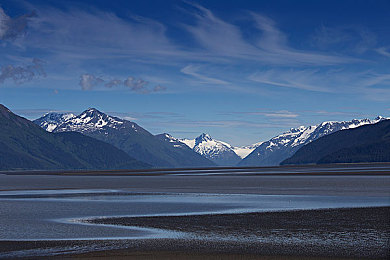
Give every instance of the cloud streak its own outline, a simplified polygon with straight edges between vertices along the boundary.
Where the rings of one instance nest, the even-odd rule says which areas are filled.
[[[98,55],[101,59],[135,57],[146,62],[160,62],[171,63],[175,61],[185,62],[202,61],[226,62],[226,58],[231,62],[236,59],[265,64],[298,65],[328,65],[348,63],[358,60],[353,58],[295,49],[289,46],[287,37],[278,27],[275,21],[261,14],[249,12],[248,18],[252,25],[254,39],[245,37],[243,31],[247,29],[226,21],[218,17],[210,10],[198,4],[186,2],[188,7],[186,11],[194,18],[195,24],[181,23],[183,29],[192,35],[195,46],[181,45],[168,36],[166,26],[158,21],[144,17],[132,16],[128,19],[124,19],[111,12],[81,10],[72,8],[65,11],[54,8],[39,8],[38,14],[29,25],[31,32],[24,44],[37,48],[50,50],[63,58],[95,59]],[[31,15],[27,17],[19,17],[21,21],[26,21]],[[26,23],[19,22],[25,25],[17,26],[23,30]],[[8,16],[3,12],[4,18]]]
[[[36,17],[36,13],[34,12],[27,14],[14,18],[9,17],[0,6],[0,40],[4,41],[5,40],[13,40],[22,35],[23,35],[30,19],[30,18],[35,17]]]
[[[288,46],[286,35],[278,29],[276,23],[268,17],[250,11],[250,18],[257,30],[254,35],[260,34],[262,36],[255,40],[254,44],[244,37],[240,27],[229,23],[217,17],[209,10],[200,5],[193,3],[187,3],[198,11],[191,14],[196,20],[196,25],[184,25],[188,32],[191,33],[198,43],[210,52],[218,55],[242,59],[253,60],[267,64],[300,65],[308,64],[321,65],[332,65],[352,62],[357,59],[342,56],[330,55],[308,51],[298,50]]]
[[[223,85],[229,84],[229,83],[223,80],[218,79],[206,76],[198,72],[200,70],[200,66],[188,65],[187,66],[181,69],[180,71],[184,74],[189,75],[198,79],[202,82],[200,83],[206,83],[210,84]]]
[[[263,85],[304,90],[317,92],[338,93],[363,93],[374,92],[374,89],[382,89],[390,93],[389,87],[390,85],[390,74],[384,74],[374,73],[370,71],[358,72],[350,72],[342,70],[325,70],[305,69],[301,70],[283,69],[270,69],[255,73],[249,76],[248,79]]]
[[[375,51],[380,54],[386,57],[390,58],[390,47],[379,47],[381,48],[377,48]]]
[[[315,33],[312,38],[314,44],[321,49],[337,48],[338,50],[357,52],[355,53],[361,54],[369,50],[373,50],[377,42],[376,35],[374,34],[366,28],[355,26],[343,26],[334,28],[325,26],[321,26]]]

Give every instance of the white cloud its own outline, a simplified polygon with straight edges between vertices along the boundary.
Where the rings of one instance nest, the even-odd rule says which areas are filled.
[[[35,58],[32,59],[32,64],[30,65],[15,66],[13,65],[7,65],[0,68],[0,84],[4,83],[4,81],[8,79],[12,80],[17,84],[21,84],[32,80],[37,77],[46,76],[46,74],[42,66],[44,62],[42,60]]]
[[[99,84],[104,82],[104,80],[91,74],[83,74],[80,76],[80,80],[79,85],[81,86],[82,90],[91,90],[91,89]]]
[[[133,77],[129,76],[124,80],[118,79],[106,80],[102,77],[98,77],[94,75],[86,73],[81,75],[79,84],[83,90],[91,90],[95,87],[102,84],[107,88],[112,88],[122,86],[126,87],[132,91],[144,94],[155,92],[161,92],[167,89],[165,86],[159,85],[154,86],[152,89],[148,88],[149,82],[146,81],[140,78],[137,79]]]

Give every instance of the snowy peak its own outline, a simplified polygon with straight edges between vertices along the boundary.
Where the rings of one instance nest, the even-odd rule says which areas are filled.
[[[201,135],[196,138],[195,139],[195,145],[197,145],[203,142],[213,141],[213,140],[209,134],[202,133]]]
[[[143,132],[143,129],[136,124],[132,122],[108,115],[94,108],[89,108],[77,116],[70,114],[65,114],[51,113],[47,114],[40,118],[34,121],[34,123],[38,124],[47,131],[52,132],[63,132],[74,131],[83,133],[99,131],[108,134],[108,131],[113,130],[125,129],[129,129],[136,132],[140,131]]]
[[[75,126],[79,125],[86,126],[89,128],[101,128],[105,126],[108,126],[112,128],[116,128],[119,125],[123,124],[123,120],[109,116],[103,113],[96,109],[92,108],[89,109],[85,111],[75,118],[71,119],[69,122],[73,123]]]
[[[90,108],[86,110],[79,115],[63,123],[57,127],[56,131],[59,132],[71,131],[75,131],[83,133],[89,132],[102,131],[107,133],[108,130],[121,129],[126,127],[130,127],[134,130],[137,131],[139,127],[134,123],[116,117],[110,116],[94,108]]]
[[[75,115],[71,113],[61,113],[51,112],[46,114],[42,117],[33,122],[37,124],[44,129],[49,132],[53,132],[59,125],[75,117]]]
[[[195,145],[193,149],[197,152],[202,155],[206,154],[212,157],[217,155],[222,152],[227,150],[231,150],[230,145],[220,141],[212,139],[210,135],[206,134],[203,133],[195,139]]]
[[[214,162],[218,165],[229,166],[236,165],[241,159],[235,152],[230,144],[220,141],[213,139],[209,134],[203,133],[194,139],[175,139],[186,145],[190,148],[197,153]]]
[[[249,154],[255,149],[263,143],[261,142],[241,147],[235,147],[225,142],[213,139],[209,134],[204,133],[194,139],[177,139],[181,142],[185,144],[192,149],[202,155],[207,154],[206,150],[210,152],[214,149],[215,154],[218,149],[227,150],[231,150],[242,159],[246,157]]]

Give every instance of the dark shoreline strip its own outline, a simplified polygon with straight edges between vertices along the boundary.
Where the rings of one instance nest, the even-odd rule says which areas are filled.
[[[348,257],[390,257],[390,207],[368,207],[366,208],[350,208],[334,209],[302,210],[275,212],[230,214],[147,217],[135,217],[96,219],[89,222],[95,223],[156,228],[192,233],[192,237],[207,240],[211,238],[238,243],[246,246],[243,252],[251,253],[271,254],[273,249],[285,255],[297,252],[291,255],[311,256]]]

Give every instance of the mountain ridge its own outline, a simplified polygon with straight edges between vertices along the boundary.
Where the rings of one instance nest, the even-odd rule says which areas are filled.
[[[0,104],[0,120],[2,124],[0,126],[0,169],[4,170],[21,169],[47,170],[78,169],[99,169],[146,168],[151,166],[144,163],[137,161],[122,151],[113,146],[78,133],[70,133],[56,134],[47,132],[32,122],[11,112],[9,109]]]
[[[293,156],[281,162],[281,165],[294,164],[308,164],[339,163],[381,162],[386,162],[390,161],[390,120],[382,120],[374,124],[369,124],[350,129],[345,129],[322,137],[301,147]]]
[[[136,159],[158,167],[185,167],[208,166],[214,166],[215,164],[208,160],[199,156],[191,150],[179,150],[174,148],[169,142],[165,142],[159,139],[137,124],[133,122],[106,114],[94,108],[89,108],[78,115],[58,124],[55,128],[53,132],[79,132],[86,135],[111,144],[125,152]],[[45,127],[45,124],[42,124],[42,117],[33,122]]]
[[[264,142],[260,145],[239,163],[238,166],[275,166],[280,164],[284,160],[290,157],[304,145],[313,141],[319,138],[338,131],[341,130],[355,128],[363,125],[376,123],[387,118],[379,116],[372,120],[368,119],[354,119],[350,121],[326,121],[316,125],[308,126],[301,126],[296,128],[292,128],[288,131],[274,137],[269,140]]]

